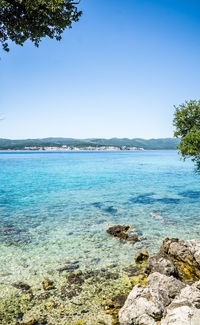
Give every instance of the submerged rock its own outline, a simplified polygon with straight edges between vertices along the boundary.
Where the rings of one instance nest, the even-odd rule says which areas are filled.
[[[136,266],[130,265],[130,266],[123,268],[123,272],[124,270],[128,275],[130,277],[139,275],[144,273],[143,270],[144,269],[139,268]]]
[[[112,315],[112,316],[114,320],[112,323],[113,325],[118,324],[118,313],[120,309],[121,308],[122,308],[126,300],[127,296],[128,295],[122,294],[116,295],[118,296],[113,297],[111,301],[106,301],[104,305],[104,309],[106,313]]]
[[[47,278],[42,282],[43,288],[43,289],[47,291],[48,290],[50,290],[55,289],[54,282],[51,280]]]
[[[131,235],[133,236],[128,236],[127,241],[134,242],[138,241],[138,239],[139,239],[137,235]]]
[[[134,229],[133,226],[127,225],[116,225],[112,226],[107,229],[107,233],[114,236],[124,240],[135,242],[138,240],[138,235],[134,233],[133,234]]]
[[[77,290],[72,290],[68,292],[66,292],[65,296],[70,299],[71,299],[79,294]]]
[[[63,272],[65,271],[68,272],[75,270],[79,268],[79,265],[77,264],[70,264],[66,265],[56,270],[60,273]]]
[[[13,283],[12,286],[17,289],[19,289],[23,291],[28,291],[32,288],[27,284],[22,282],[15,282],[17,283]]]
[[[147,250],[143,248],[141,251],[137,252],[134,258],[136,263],[141,263],[148,260],[149,256],[148,252]]]
[[[82,285],[84,281],[82,277],[82,272],[76,272],[78,273],[73,273],[67,277],[67,280],[70,285],[74,284],[78,285]]]
[[[103,272],[101,275],[101,277],[105,278],[107,280],[115,280],[119,278],[119,274],[117,273],[107,272]]]
[[[18,228],[11,226],[2,226],[1,224],[0,229],[0,235],[11,235],[20,233],[22,230]]]
[[[124,304],[126,300],[127,296],[128,295],[122,294],[120,294],[118,295],[113,298],[112,299],[113,303],[115,307],[115,308],[119,308],[123,307]]]
[[[92,270],[88,270],[90,271],[85,272],[84,277],[86,279],[88,279],[95,276],[99,275],[100,271],[94,270],[96,271]]]

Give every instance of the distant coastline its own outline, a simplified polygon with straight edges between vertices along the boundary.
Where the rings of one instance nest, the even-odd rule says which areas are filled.
[[[82,139],[64,138],[55,138],[33,139],[24,139],[26,140],[18,139],[14,140],[10,139],[6,139],[0,138],[0,150],[4,151],[5,150],[46,151],[107,151],[128,150],[132,151],[139,150],[169,150],[176,149],[180,139],[172,138],[146,139],[136,138],[132,139],[124,138],[113,138],[109,139],[99,138]]]

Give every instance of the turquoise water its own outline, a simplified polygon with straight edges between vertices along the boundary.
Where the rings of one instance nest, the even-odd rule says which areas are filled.
[[[200,237],[200,176],[193,172],[194,165],[190,161],[184,162],[180,161],[176,151],[121,151],[117,152],[22,153],[0,153],[0,285],[4,286],[16,280],[28,280],[34,282],[36,274],[38,280],[64,264],[69,260],[78,260],[82,269],[90,267],[98,268],[113,263],[124,264],[131,264],[135,251],[144,246],[151,252],[157,250],[163,237],[167,236],[188,239]],[[106,231],[109,225],[118,224],[132,224],[137,228],[140,240],[136,244],[122,242],[108,235]]]

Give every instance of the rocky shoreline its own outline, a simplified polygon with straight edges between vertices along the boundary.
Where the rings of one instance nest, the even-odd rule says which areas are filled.
[[[122,325],[194,325],[200,325],[200,241],[194,240],[183,241],[176,238],[165,238],[162,242],[159,253],[150,256],[144,269],[144,275],[148,276],[146,285],[136,284],[128,296],[124,305],[119,312],[119,324]]]
[[[130,262],[131,264],[126,267],[116,263],[100,269],[91,269],[81,270],[78,261],[67,261],[34,286],[27,282],[14,282],[9,288],[12,294],[0,302],[0,324],[27,325],[42,325],[47,324],[52,325],[56,324],[65,325],[172,325],[200,325],[200,241],[194,240],[183,241],[176,238],[165,238],[162,242],[159,253],[150,256],[145,248],[137,252]],[[121,241],[126,241],[133,245],[140,240],[140,232],[131,225],[112,225],[107,230],[108,234]]]

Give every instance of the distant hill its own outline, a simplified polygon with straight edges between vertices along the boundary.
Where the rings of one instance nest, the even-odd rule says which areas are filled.
[[[109,145],[123,147],[121,146],[132,147],[141,147],[145,149],[154,149],[152,150],[159,149],[174,149],[178,146],[179,140],[175,138],[168,138],[148,139],[136,138],[132,139],[124,138],[113,138],[111,139],[86,139],[91,142],[91,141],[99,145]]]
[[[75,147],[82,148],[90,146],[93,147],[110,146],[114,146],[119,148],[126,147],[128,148],[133,147],[143,148],[147,150],[172,149],[176,149],[177,146],[180,140],[175,138],[168,138],[148,139],[136,138],[132,139],[124,138],[113,138],[109,139],[99,138],[79,139],[67,138],[54,138],[50,138],[36,139],[14,140],[0,138],[0,150],[6,150],[10,149],[15,150],[22,150],[26,147],[35,147],[33,146],[42,147],[61,147],[64,145],[69,146],[73,148]]]

